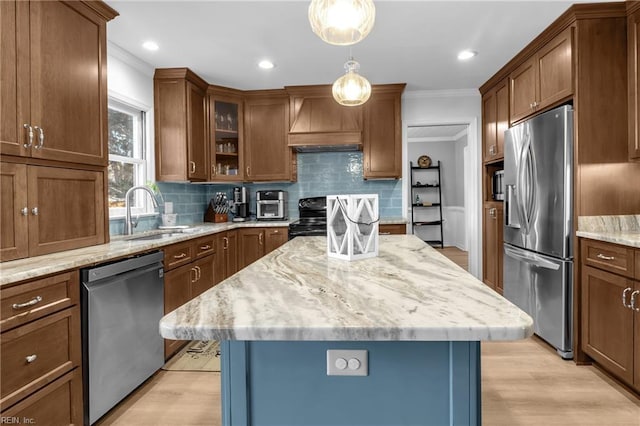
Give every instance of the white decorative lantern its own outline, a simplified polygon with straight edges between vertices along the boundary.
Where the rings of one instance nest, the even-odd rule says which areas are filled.
[[[328,256],[347,260],[354,260],[378,256],[378,227],[379,215],[378,194],[355,194],[353,195],[335,195],[327,196],[327,250]]]

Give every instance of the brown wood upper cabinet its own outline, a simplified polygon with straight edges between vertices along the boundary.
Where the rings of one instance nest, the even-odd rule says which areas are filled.
[[[102,172],[27,165],[23,164],[2,163],[1,188],[1,197],[3,205],[0,221],[1,238],[0,259],[6,261],[31,256],[36,256],[74,248],[100,244],[105,241],[105,208],[104,177]]]
[[[508,80],[506,79],[485,93],[482,98],[483,128],[483,161],[486,162],[503,159],[504,155],[503,151],[504,145],[504,132],[509,128],[509,111]]]
[[[0,42],[1,57],[0,72],[0,150],[1,154],[94,165],[106,165],[108,160],[106,131],[107,115],[106,64],[106,21],[117,17],[117,12],[100,2],[20,1],[1,1],[0,6],[0,24],[2,31]]]
[[[244,150],[245,162],[244,178],[248,181],[286,181],[291,180],[291,150],[288,146],[287,139],[289,128],[289,96],[284,90],[268,90],[264,91],[247,92],[245,103],[244,120],[246,141]]]
[[[406,84],[390,84],[373,86],[371,98],[364,105],[363,163],[363,179],[390,178],[400,178],[402,174],[401,97]]]
[[[235,182],[242,181],[244,177],[244,114],[242,93],[236,90],[217,86],[209,86],[208,94],[209,110],[209,158],[210,164],[209,181],[231,181]]]
[[[629,123],[629,158],[632,160],[640,160],[640,139],[639,135],[640,129],[640,43],[639,39],[640,33],[640,2],[627,2],[629,15],[628,18],[628,81]]]
[[[207,83],[187,68],[173,68],[171,69],[156,69],[154,76],[154,88],[156,178],[159,181],[207,181],[210,171],[210,164],[208,160],[208,151],[206,118],[205,113]]]
[[[573,93],[573,75],[572,52],[573,27],[568,27],[540,49],[531,57],[510,73],[510,124],[515,123],[564,99],[570,97]]]

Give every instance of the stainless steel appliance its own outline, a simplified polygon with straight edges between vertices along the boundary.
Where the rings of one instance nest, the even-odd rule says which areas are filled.
[[[326,236],[327,231],[326,210],[326,197],[312,197],[308,198],[301,198],[298,203],[299,219],[289,224],[288,236],[289,240],[299,236]]]
[[[571,106],[563,106],[542,114],[513,127],[505,132],[504,184],[505,189],[504,240],[504,296],[530,315],[534,321],[534,332],[557,349],[561,357],[569,359],[573,357],[572,344],[573,223],[572,218],[573,111]]]
[[[256,220],[283,220],[287,218],[287,210],[288,192],[281,190],[262,190],[256,192]]]
[[[500,201],[504,200],[504,170],[499,170],[494,172],[492,176],[492,198],[495,200],[500,200]]]
[[[115,405],[164,365],[164,342],[159,333],[159,322],[163,315],[164,305],[163,252],[150,254],[82,270],[81,305],[82,323],[84,423],[89,425],[94,423]]]
[[[234,215],[232,221],[237,222],[247,221],[250,215],[249,208],[249,194],[247,188],[243,187],[233,187],[233,208],[232,212]]]

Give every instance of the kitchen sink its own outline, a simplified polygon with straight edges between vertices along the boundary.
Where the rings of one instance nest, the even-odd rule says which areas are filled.
[[[174,236],[182,235],[182,233],[171,232],[169,233],[161,233],[132,236],[125,238],[125,240],[130,241],[152,240],[156,240],[165,239]]]

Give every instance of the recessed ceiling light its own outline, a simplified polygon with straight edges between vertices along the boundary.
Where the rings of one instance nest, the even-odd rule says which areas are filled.
[[[158,44],[156,42],[152,41],[145,41],[142,46],[146,49],[150,51],[157,51],[159,48]]]
[[[263,69],[271,69],[275,67],[274,63],[268,60],[263,60],[258,63],[258,66]]]
[[[470,59],[478,54],[478,52],[471,50],[464,50],[460,52],[459,52],[458,56],[457,56],[459,60],[466,60]]]

